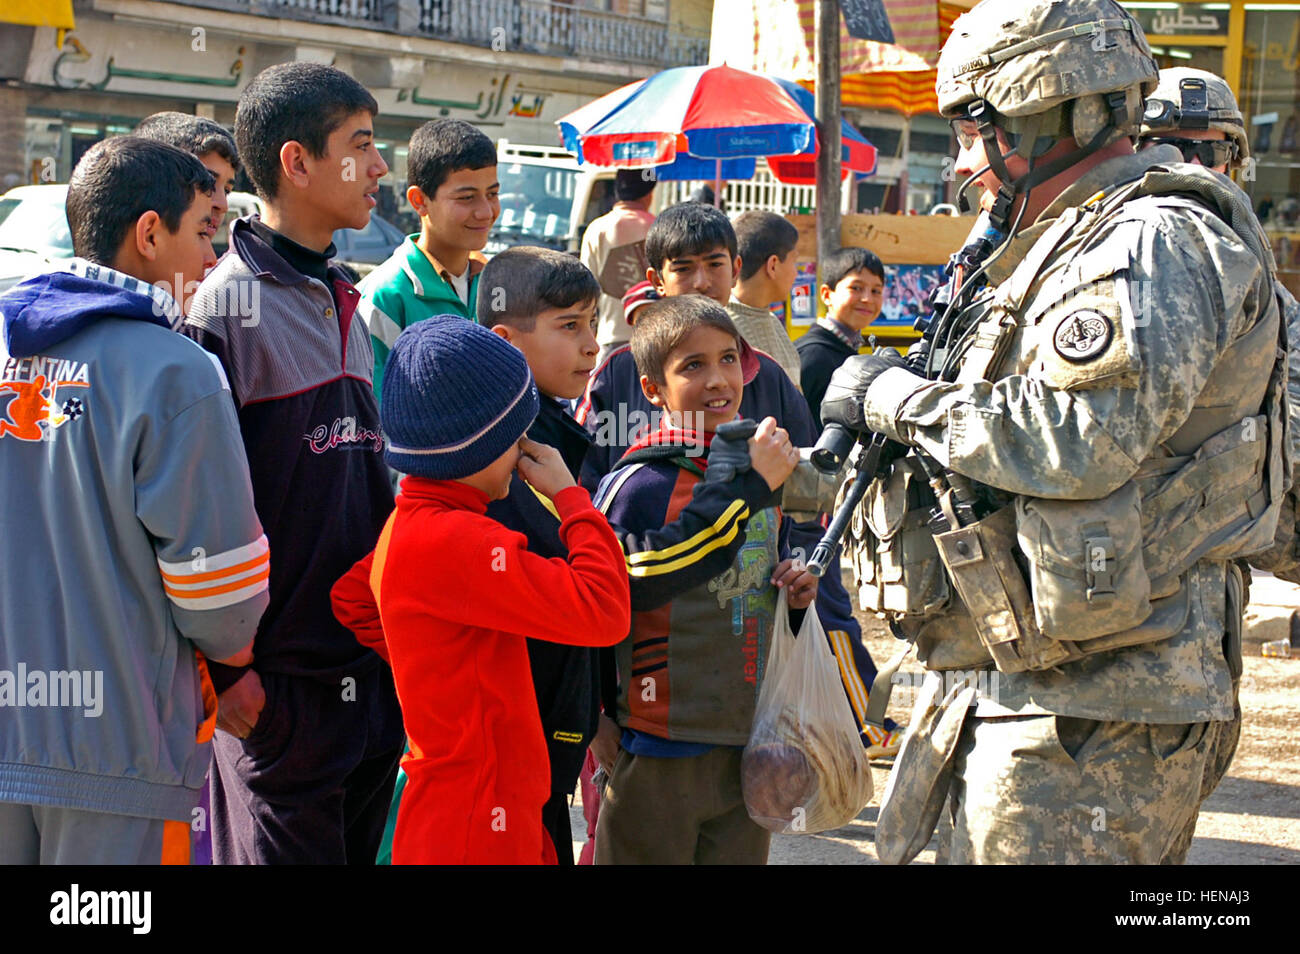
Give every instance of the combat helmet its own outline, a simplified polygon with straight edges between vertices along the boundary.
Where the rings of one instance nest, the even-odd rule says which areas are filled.
[[[976,120],[991,168],[1003,184],[994,207],[994,217],[1004,222],[1014,196],[1048,179],[1119,138],[1137,134],[1146,97],[1156,86],[1158,70],[1139,22],[1113,0],[984,0],[957,19],[938,59],[936,89],[939,111],[944,117]],[[1034,161],[1066,137],[1073,137],[1079,148],[1046,164],[1036,165]],[[1012,180],[1004,162],[1014,153],[1031,162],[1031,172]],[[1003,156],[996,143],[995,128],[1003,129],[1014,151]]]
[[[1153,136],[1188,129],[1214,129],[1222,131],[1236,148],[1228,156],[1227,163],[1233,167],[1241,166],[1250,155],[1243,116],[1230,87],[1222,77],[1207,71],[1184,67],[1161,69],[1157,87],[1147,100],[1140,131],[1141,136]]]

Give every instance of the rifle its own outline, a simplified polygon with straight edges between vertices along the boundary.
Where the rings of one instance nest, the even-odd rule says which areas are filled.
[[[923,333],[920,341],[909,349],[906,359],[909,370],[927,377],[938,378],[966,328],[957,324],[970,301],[976,282],[1007,235],[994,225],[987,211],[979,216],[962,247],[951,256],[945,268],[946,282],[933,291],[927,304],[931,313],[918,319],[914,327]],[[869,486],[893,461],[913,450],[878,433],[855,434],[837,423],[826,426],[811,454],[811,463],[826,475],[838,473],[858,445],[861,449],[856,460],[856,474],[806,567],[812,575],[820,578],[831,564],[841,539]],[[964,478],[946,471],[936,460],[917,451],[915,455],[937,499],[947,504],[935,507],[929,524],[932,532],[940,533],[974,521],[974,490]]]

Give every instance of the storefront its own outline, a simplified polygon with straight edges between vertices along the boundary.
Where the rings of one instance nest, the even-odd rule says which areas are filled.
[[[19,184],[65,182],[84,152],[104,138],[130,132],[143,117],[162,110],[177,110],[210,118],[232,129],[239,95],[254,75],[273,64],[297,60],[330,63],[360,80],[377,99],[376,144],[391,170],[381,182],[378,213],[404,230],[415,231],[419,224],[405,197],[409,135],[426,120],[447,117],[468,120],[495,140],[552,145],[558,140],[554,119],[607,92],[619,80],[543,70],[556,66],[555,58],[519,55],[481,56],[472,64],[381,47],[362,31],[334,27],[328,43],[307,44],[291,38],[297,23],[252,16],[230,17],[209,28],[155,20],[116,18],[89,9],[78,10],[76,27],[59,42],[54,27],[30,27],[23,36],[2,36],[14,50],[9,62],[0,62],[0,92],[5,91],[4,69],[17,70],[8,89],[18,101],[0,100],[14,115],[0,114],[0,126],[13,129],[16,155],[0,166],[0,192]],[[464,54],[466,50],[428,41],[425,46]],[[278,28],[274,35],[256,33],[274,22]]]
[[[1239,185],[1248,193],[1271,238],[1283,280],[1293,292],[1300,293],[1300,55],[1300,2],[1206,3],[1125,3],[1140,20],[1161,68],[1180,66],[1200,68],[1222,75],[1234,90],[1244,117],[1254,160],[1236,174]]]

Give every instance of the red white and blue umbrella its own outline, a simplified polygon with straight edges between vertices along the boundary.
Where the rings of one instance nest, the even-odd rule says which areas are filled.
[[[853,172],[863,175],[869,175],[875,173],[877,161],[877,150],[851,123],[841,121],[841,158],[844,175]],[[815,158],[819,148],[815,145],[811,154],[767,157],[769,167],[777,179],[788,184],[815,184]],[[813,93],[793,81],[777,77],[772,77],[795,100],[810,118],[815,115],[815,102]]]
[[[563,144],[583,162],[627,168],[656,167],[657,179],[747,179],[754,175],[756,157],[786,157],[772,169],[781,181],[796,182],[810,169],[817,147],[811,94],[796,84],[725,66],[673,68],[615,90],[558,120]],[[875,149],[846,123],[844,131],[846,170],[869,173],[875,169]]]

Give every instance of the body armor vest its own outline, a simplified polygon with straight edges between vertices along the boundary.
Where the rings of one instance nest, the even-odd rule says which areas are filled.
[[[854,535],[880,541],[853,555],[863,606],[895,617],[903,634],[916,639],[922,660],[931,669],[964,669],[991,662],[1007,672],[1050,668],[1102,651],[1170,638],[1184,628],[1190,611],[1185,574],[1198,560],[1227,560],[1259,552],[1272,545],[1283,498],[1292,481],[1285,410],[1286,356],[1278,296],[1274,293],[1222,349],[1186,420],[1162,438],[1129,481],[1101,499],[1047,499],[994,492],[1006,504],[977,523],[922,541],[903,501],[916,478],[903,466],[878,482],[864,502]],[[1087,352],[1108,322],[1051,325],[1039,319],[1065,301],[1080,315],[1108,316],[1111,334],[1129,333],[1143,315],[1142,289],[1129,282],[1129,249],[1112,242],[1089,247],[1088,238],[1127,203],[1145,196],[1162,196],[1161,206],[1214,212],[1256,256],[1269,273],[1264,288],[1275,287],[1275,268],[1267,240],[1241,194],[1198,167],[1153,167],[1143,178],[1065,212],[1051,224],[993,296],[960,368],[958,381],[994,380],[1035,370],[1056,388],[1138,386],[1142,371],[1131,350],[1115,349],[1077,369],[1066,361],[1045,366],[1044,353]],[[915,570],[906,599],[890,592],[888,576],[904,555]],[[936,556],[946,571],[935,577]]]

